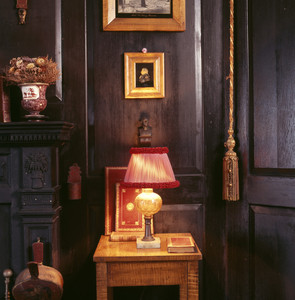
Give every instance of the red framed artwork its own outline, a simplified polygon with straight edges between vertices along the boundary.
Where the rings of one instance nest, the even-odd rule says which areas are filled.
[[[134,205],[134,201],[137,195],[141,193],[141,189],[135,188],[122,188],[120,184],[124,179],[127,167],[105,167],[105,235],[109,235],[111,241],[129,241],[136,240],[136,238],[144,235],[144,218],[142,214],[138,213]],[[151,231],[154,232],[153,223],[153,219],[151,225]]]
[[[115,232],[115,221],[116,201],[116,184],[122,182],[124,179],[125,174],[127,169],[127,167],[105,167],[105,235],[110,235],[114,230]]]
[[[144,232],[144,218],[142,214],[138,212],[135,206],[134,202],[136,197],[141,193],[141,189],[137,188],[123,188],[118,182],[116,185],[116,208],[115,231],[118,232]]]

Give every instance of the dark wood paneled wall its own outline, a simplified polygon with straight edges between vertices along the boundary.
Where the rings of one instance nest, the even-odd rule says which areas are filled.
[[[294,87],[293,83],[295,74],[292,66],[295,60],[293,48],[295,43],[294,34],[294,1],[262,1],[250,0],[249,5],[249,24],[251,29],[249,33],[250,55],[250,119],[251,129],[250,134],[253,138],[250,145],[250,170],[251,174],[248,178],[248,202],[250,206],[249,240],[250,244],[250,296],[257,298],[270,298],[291,299],[295,297],[294,280],[294,270],[295,260],[291,253],[295,228],[294,223],[294,127]],[[264,277],[263,282],[259,282],[262,274],[269,274]],[[261,22],[262,15],[265,22]],[[265,286],[269,287],[266,292]]]
[[[225,1],[218,1],[211,0],[207,1],[202,1],[202,44],[203,66],[203,90],[204,112],[205,152],[204,158],[206,167],[205,171],[206,175],[206,186],[208,190],[208,195],[206,199],[205,230],[204,269],[204,299],[223,299],[225,294],[226,282],[226,264],[224,257],[226,248],[225,241],[226,234],[225,229],[225,203],[221,200],[222,188],[222,162],[224,150],[224,144],[226,137],[224,118],[225,118],[226,84],[226,77],[228,74],[228,67],[226,59],[228,56],[228,49],[226,42],[229,38],[226,34],[228,31],[228,7]]]
[[[191,231],[202,250],[203,244],[204,216],[203,203],[205,195],[203,167],[203,108],[202,95],[200,5],[199,1],[187,1],[186,17],[187,23],[186,32],[103,32],[101,27],[102,13],[102,6],[95,1],[89,1],[87,5],[88,18],[87,23],[88,45],[88,94],[87,105],[88,109],[86,130],[88,138],[87,145],[87,170],[88,174],[87,185],[91,234],[90,239],[90,249],[94,250],[101,232],[102,228],[98,226],[98,216],[103,217],[104,199],[104,189],[99,189],[104,183],[104,166],[127,166],[129,158],[129,148],[136,144],[137,127],[142,113],[148,114],[153,131],[152,146],[168,146],[170,160],[177,176],[181,183],[181,187],[175,190],[159,191],[163,199],[164,204],[163,209],[155,218],[155,231],[160,232],[172,232]],[[145,47],[150,52],[165,52],[165,78],[166,94],[164,99],[124,99],[124,77],[123,58],[124,52],[139,52]]]
[[[136,127],[141,113],[148,113],[153,127],[153,146],[169,146],[169,156],[182,187],[175,190],[160,191],[164,201],[163,208],[154,219],[156,231],[191,231],[203,251],[202,271],[200,292],[203,299],[265,299],[274,295],[281,299],[293,299],[294,293],[291,282],[294,277],[292,251],[294,197],[293,112],[293,49],[294,39],[293,0],[236,1],[235,46],[235,116],[236,150],[239,156],[241,200],[235,204],[221,201],[223,144],[227,137],[228,87],[229,4],[225,0],[186,1],[186,32],[102,32],[102,0],[80,0],[30,1],[26,26],[18,25],[15,4],[9,0],[2,0],[0,4],[1,29],[0,66],[6,65],[11,57],[23,55],[35,56],[48,54],[53,57],[62,49],[62,101],[57,100],[58,92],[53,86],[49,91],[50,102],[45,112],[53,120],[63,120],[75,123],[71,141],[61,152],[60,173],[62,214],[61,219],[61,268],[65,281],[64,299],[95,299],[95,274],[92,255],[100,236],[104,231],[104,166],[126,166],[129,158],[128,148],[135,144]],[[165,99],[124,100],[123,52],[139,52],[144,46],[151,52],[165,52],[166,95]],[[82,169],[82,200],[70,201],[67,195],[67,170],[75,161]],[[4,265],[8,257],[10,237],[0,232],[1,251],[0,265]],[[12,105],[14,121],[20,120],[22,112],[19,108],[19,91],[12,88]],[[10,211],[2,200],[0,224],[4,231],[10,230],[7,222]],[[62,21],[62,31],[58,33],[56,20]],[[260,285],[259,280],[266,271],[265,281]],[[265,286],[272,287],[268,293]],[[5,150],[0,158],[5,159]]]
[[[294,78],[294,71],[291,66],[295,60],[293,45],[294,27],[292,23],[293,13],[295,5],[292,0],[281,3],[277,1],[262,1],[258,3],[254,1],[252,2],[250,19],[253,29],[250,34],[250,38],[252,42],[252,46],[251,50],[253,54],[252,61],[252,83],[253,118],[256,120],[263,120],[263,122],[254,122],[253,127],[254,144],[253,154],[254,158],[253,167],[259,169],[269,169],[268,173],[273,169],[293,169],[295,165],[294,150],[295,141],[293,132],[294,124],[294,87],[286,78]],[[257,11],[263,11],[263,17],[265,21],[261,23],[261,14]],[[272,151],[265,151],[265,145]],[[289,170],[289,172],[293,173],[295,171]],[[263,137],[260,132],[264,132]]]
[[[236,56],[236,82],[237,130],[241,172],[241,201],[237,205],[228,203],[226,213],[226,275],[226,294],[229,299],[294,299],[294,258],[291,254],[294,232],[294,225],[292,219],[294,215],[294,170],[292,154],[294,130],[292,118],[294,100],[293,98],[294,88],[291,83],[294,77],[290,67],[294,60],[294,54],[291,46],[295,41],[291,33],[294,27],[294,20],[293,16],[294,6],[293,1],[262,1],[251,0],[237,2],[236,11],[236,43],[237,47]]]
[[[1,32],[1,38],[8,46],[2,54],[0,64],[7,64],[12,56],[28,55],[33,56],[48,54],[54,58],[60,42],[62,53],[62,102],[52,98],[45,112],[52,120],[61,119],[73,122],[75,126],[70,143],[63,148],[61,155],[61,203],[63,208],[61,216],[61,263],[60,268],[65,280],[64,299],[72,299],[93,298],[95,293],[95,276],[92,255],[100,236],[104,231],[104,166],[126,166],[129,158],[129,148],[134,145],[139,118],[142,113],[149,114],[153,132],[153,146],[168,146],[170,150],[169,156],[178,178],[181,182],[181,189],[161,192],[164,202],[163,212],[158,215],[156,227],[158,231],[191,231],[197,240],[200,247],[203,248],[204,216],[203,203],[206,191],[204,174],[203,101],[202,97],[200,1],[188,1],[186,11],[187,28],[185,32],[102,32],[102,1],[52,1],[46,4],[30,2],[27,17],[27,24],[23,26],[17,25],[17,11],[9,1],[2,2],[1,12],[8,11],[4,19],[6,25]],[[165,52],[166,95],[164,99],[124,100],[123,56],[124,52],[140,52],[144,46],[151,52]],[[81,167],[83,181],[81,201],[69,201],[67,194],[67,170],[75,161]],[[56,31],[56,21],[61,16],[62,29],[61,34]],[[14,88],[13,98],[20,98],[18,90]],[[20,119],[21,110],[16,112],[16,121]]]

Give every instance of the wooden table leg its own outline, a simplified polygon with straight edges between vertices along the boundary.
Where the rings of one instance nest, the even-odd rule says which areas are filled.
[[[108,287],[108,293],[107,297],[108,295],[108,300],[113,300],[113,288],[112,287]]]
[[[97,300],[108,300],[108,296],[107,277],[107,264],[105,263],[96,263],[96,282]]]
[[[179,286],[179,288],[180,300],[187,300],[188,298],[188,288],[187,283],[185,283]]]
[[[199,290],[198,267],[198,262],[189,262],[188,265],[188,300],[195,300],[199,299]]]

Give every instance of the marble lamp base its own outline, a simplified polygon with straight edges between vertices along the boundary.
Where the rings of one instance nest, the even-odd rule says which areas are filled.
[[[161,242],[159,237],[154,237],[155,240],[151,241],[142,241],[142,238],[137,238],[137,248],[139,249],[143,249],[160,248],[161,246]]]

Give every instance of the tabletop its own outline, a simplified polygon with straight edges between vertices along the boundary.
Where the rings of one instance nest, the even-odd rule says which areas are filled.
[[[155,234],[154,236],[160,237],[161,241],[161,249],[137,249],[135,241],[114,242],[109,240],[109,236],[101,236],[99,243],[93,256],[93,262],[128,262],[136,260],[137,261],[189,261],[200,260],[202,259],[202,255],[198,247],[195,242],[196,247],[196,251],[193,253],[167,253],[167,237],[184,236],[191,236],[191,233],[167,233],[163,234]]]

